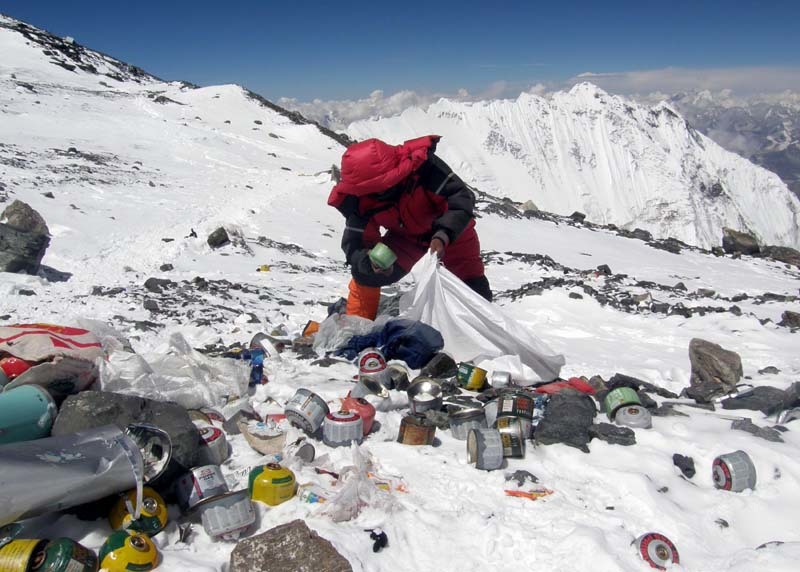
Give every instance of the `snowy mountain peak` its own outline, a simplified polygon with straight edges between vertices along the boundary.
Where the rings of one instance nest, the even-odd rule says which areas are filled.
[[[753,233],[764,243],[800,247],[800,202],[777,176],[724,149],[689,126],[670,102],[648,107],[622,97],[611,95],[586,81],[547,99],[526,93],[515,100],[500,100],[469,104],[443,99],[426,109],[410,108],[397,117],[353,123],[347,131],[355,138],[377,137],[396,143],[431,131],[445,136],[438,152],[471,184],[483,191],[521,201],[532,200],[540,209],[562,214],[583,211],[592,221],[648,230],[660,238],[672,237],[707,248],[720,244],[723,226]]]

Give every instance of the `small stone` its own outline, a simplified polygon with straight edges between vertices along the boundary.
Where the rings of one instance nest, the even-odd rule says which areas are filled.
[[[53,193],[49,191],[41,194],[46,198],[53,199],[55,198]]]
[[[604,422],[592,425],[589,429],[589,435],[594,438],[598,438],[611,444],[615,444],[625,446],[630,446],[636,444],[635,432],[631,428],[619,426]]]
[[[686,291],[688,290],[686,286],[683,282],[679,282],[673,286],[674,291],[675,290]]]
[[[679,468],[682,473],[686,478],[691,479],[696,473],[694,461],[691,457],[682,455],[675,453],[672,458],[674,465]]]
[[[171,271],[175,268],[172,264],[166,263],[167,264],[162,264],[159,268],[160,271],[165,272]]]
[[[568,296],[569,296],[570,299],[583,299],[583,297],[581,294],[574,292],[570,292]]]
[[[538,478],[531,473],[525,470],[517,470],[512,473],[506,474],[505,479],[507,482],[512,480],[516,482],[517,486],[523,487],[526,482],[534,483],[538,483]]]
[[[446,412],[435,410],[428,410],[424,412],[424,416],[439,429],[444,430],[449,429],[450,425],[449,420],[449,416]]]
[[[150,299],[145,299],[143,303],[143,307],[147,310],[153,312],[157,312],[159,311],[159,307],[158,303],[154,300]]]
[[[612,272],[609,266],[605,264],[604,264],[597,266],[597,271],[601,274],[608,276],[612,274]]]
[[[716,295],[716,291],[712,289],[704,288],[699,288],[696,292],[696,294],[700,297],[713,297]]]
[[[576,222],[582,222],[586,219],[586,215],[584,213],[577,211],[576,211],[571,214],[569,218]]]
[[[783,312],[779,325],[782,326],[792,328],[800,328],[800,313],[787,310]]]
[[[153,181],[149,181],[148,184],[150,187],[154,187],[156,186],[154,182]]]
[[[743,419],[739,420],[734,420],[732,423],[731,428],[735,430],[741,430],[752,434],[756,436],[772,442],[784,442],[779,432],[773,429],[765,427],[760,427],[756,425],[749,419]]]
[[[725,519],[719,518],[715,520],[715,523],[720,526],[721,530],[729,527],[729,524]]]
[[[18,294],[24,296],[35,296],[36,292],[32,290],[26,289],[20,289],[19,291],[18,289]]]
[[[145,281],[144,286],[148,291],[154,293],[159,294],[163,293],[163,289],[170,286],[172,283],[171,281],[164,279],[159,279],[154,277],[150,277]]]

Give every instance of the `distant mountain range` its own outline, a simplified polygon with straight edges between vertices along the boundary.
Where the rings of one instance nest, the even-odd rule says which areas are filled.
[[[734,97],[726,93],[711,93],[706,91],[675,94],[669,101],[689,122],[692,126],[724,147],[745,157],[779,175],[796,196],[800,196],[800,94],[787,93],[770,96],[758,96],[744,99]]]
[[[752,233],[765,243],[797,247],[800,243],[800,203],[778,176],[725,149],[692,127],[669,102],[650,107],[618,96],[614,96],[587,82],[545,97],[522,93],[518,99],[481,102],[459,102],[442,99],[426,108],[411,107],[398,116],[355,122],[346,130],[353,139],[378,137],[395,143],[430,132],[443,135],[439,153],[466,181],[483,191],[521,201],[532,200],[539,209],[564,214],[581,210],[591,221],[647,230],[660,238],[670,237],[708,248],[720,244],[723,226]]]

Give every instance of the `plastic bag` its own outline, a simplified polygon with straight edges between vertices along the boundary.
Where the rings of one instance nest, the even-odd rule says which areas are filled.
[[[370,475],[374,469],[374,464],[368,452],[353,442],[351,449],[353,460],[353,465],[344,468],[339,474],[336,494],[329,499],[323,506],[321,513],[328,516],[336,523],[353,519],[367,506],[388,513],[392,509],[394,501],[391,493],[379,487],[378,483]]]
[[[100,374],[100,385],[102,390],[115,392],[153,399],[175,402],[187,409],[196,409],[202,407],[220,407],[226,404],[230,397],[246,395],[250,369],[243,361],[209,358],[194,350],[181,334],[175,333],[170,338],[167,347],[160,350],[148,361],[140,355],[122,351],[113,352],[106,361],[101,363]]]
[[[487,301],[440,264],[434,254],[428,253],[415,266],[411,272],[416,281],[415,290],[405,295],[401,303],[404,317],[431,325],[441,333],[445,342],[444,350],[457,361],[470,361],[478,365],[483,361],[506,356],[515,356],[523,367],[511,373],[516,382],[550,381],[558,377],[560,369],[565,363],[564,355],[556,354],[545,344],[531,333],[529,329],[508,315],[499,307]]]
[[[365,335],[374,329],[382,327],[391,317],[386,315],[380,316],[374,321],[359,316],[333,313],[320,324],[318,332],[315,334],[313,348],[318,355],[323,355],[327,352],[336,350],[346,345],[353,336]]]

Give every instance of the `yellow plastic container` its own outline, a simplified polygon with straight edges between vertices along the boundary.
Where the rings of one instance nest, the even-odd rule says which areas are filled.
[[[157,567],[159,562],[159,554],[155,545],[146,535],[131,531],[122,531],[112,533],[101,548],[99,555],[101,569],[108,572],[147,572]]]
[[[139,518],[134,521],[126,506],[126,500],[132,508],[136,505],[136,490],[129,491],[116,502],[109,515],[109,521],[112,528],[116,530],[128,529],[151,536],[163,530],[167,522],[167,506],[162,497],[150,487],[143,487],[143,493],[142,510]]]
[[[263,466],[256,467],[250,471],[248,489],[252,500],[259,501],[271,506],[276,506],[294,497],[296,493],[296,481],[294,473],[290,470],[276,463],[270,463]]]

